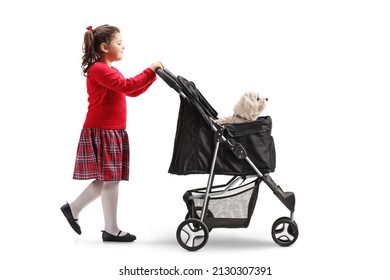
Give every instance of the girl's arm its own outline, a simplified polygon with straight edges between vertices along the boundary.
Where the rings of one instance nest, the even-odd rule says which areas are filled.
[[[101,85],[113,91],[118,92],[124,93],[126,96],[135,97],[145,92],[156,79],[156,75],[154,71],[150,68],[145,69],[144,71],[134,77],[130,78],[124,78],[123,76],[117,69],[109,67],[109,66],[103,63],[95,63],[90,69],[89,74],[93,79]]]

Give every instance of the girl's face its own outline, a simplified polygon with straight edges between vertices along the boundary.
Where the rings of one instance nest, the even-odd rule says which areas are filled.
[[[121,35],[119,32],[114,34],[113,38],[110,43],[107,47],[106,58],[110,61],[118,61],[122,59],[123,53],[123,52],[125,48],[122,43],[122,40]]]

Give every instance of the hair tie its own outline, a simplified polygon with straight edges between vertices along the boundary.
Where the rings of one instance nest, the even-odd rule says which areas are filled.
[[[92,27],[93,26],[88,26],[86,29],[92,32],[94,31]]]

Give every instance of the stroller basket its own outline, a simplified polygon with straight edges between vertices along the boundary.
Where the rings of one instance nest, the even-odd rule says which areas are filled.
[[[258,178],[246,184],[234,184],[238,181],[236,176],[225,185],[216,186],[212,187],[209,196],[207,208],[204,221],[208,228],[247,228],[254,210],[257,199],[259,186],[261,179]],[[183,198],[188,208],[189,217],[199,219],[204,201],[206,188],[201,188],[199,189],[190,190],[185,193]]]

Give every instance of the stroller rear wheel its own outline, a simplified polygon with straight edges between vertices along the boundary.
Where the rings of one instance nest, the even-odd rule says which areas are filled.
[[[201,221],[197,219],[192,219],[192,218],[184,221],[180,224],[177,230],[176,235],[177,240],[180,245],[185,249],[191,251],[195,251],[200,249],[208,242],[209,232],[207,226]]]
[[[272,227],[272,237],[275,242],[279,245],[284,247],[292,245],[297,239],[299,234],[298,227],[295,221],[292,221],[290,218],[286,217],[281,217],[275,221]]]

